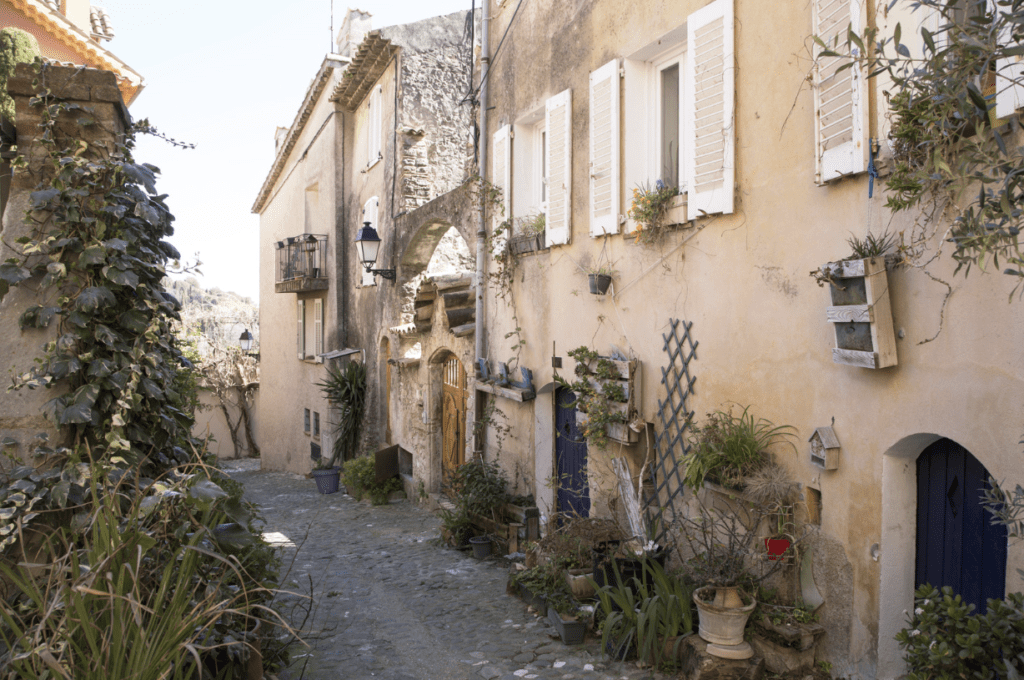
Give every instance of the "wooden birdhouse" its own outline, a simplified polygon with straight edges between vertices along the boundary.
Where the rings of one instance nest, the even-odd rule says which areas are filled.
[[[840,444],[832,427],[818,427],[809,439],[811,463],[824,470],[836,470],[839,466]]]

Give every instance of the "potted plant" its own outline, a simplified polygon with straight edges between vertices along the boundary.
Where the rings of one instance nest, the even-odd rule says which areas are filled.
[[[518,255],[545,249],[545,238],[546,218],[542,212],[534,215],[518,218],[514,222],[516,233],[509,240],[508,248],[511,255]]]
[[[757,653],[765,659],[767,670],[777,674],[806,673],[813,668],[817,643],[826,630],[817,622],[818,616],[814,610],[806,606],[800,601],[788,604],[782,604],[775,589],[760,587],[758,591],[759,607],[752,618],[755,630],[751,636],[751,643]]]
[[[331,459],[325,467],[334,467],[345,461],[355,457],[359,438],[359,431],[365,408],[367,383],[365,365],[351,360],[343,370],[328,369],[328,376],[326,380],[317,384],[331,406],[336,409],[337,424],[334,431],[335,437]]]
[[[320,458],[311,473],[320,494],[331,494],[336,493],[339,489],[340,469],[332,464],[332,462],[324,458]]]
[[[599,265],[601,266],[586,267],[584,268],[588,276],[590,291],[591,294],[600,295],[606,294],[612,279],[613,270],[608,265]]]
[[[674,199],[679,193],[678,188],[666,185],[662,180],[658,180],[653,187],[642,183],[633,189],[631,205],[627,213],[628,217],[636,222],[635,242],[644,245],[652,245],[659,240],[664,230],[666,216],[670,206]]]

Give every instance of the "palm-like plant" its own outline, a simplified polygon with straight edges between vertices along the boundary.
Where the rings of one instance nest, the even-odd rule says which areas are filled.
[[[328,379],[317,384],[331,405],[337,409],[338,419],[334,432],[336,434],[329,466],[333,467],[341,460],[346,460],[354,456],[358,444],[359,430],[365,408],[366,392],[366,367],[363,363],[350,362],[343,370],[328,370]]]

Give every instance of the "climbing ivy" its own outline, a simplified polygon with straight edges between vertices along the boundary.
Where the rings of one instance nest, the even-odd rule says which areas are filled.
[[[31,231],[15,241],[21,254],[0,264],[0,301],[12,287],[30,286],[37,300],[20,314],[20,328],[51,328],[55,331],[34,368],[14,377],[12,389],[51,389],[57,394],[46,404],[46,415],[62,430],[62,445],[93,460],[118,458],[151,478],[177,463],[189,462],[193,420],[190,379],[182,370],[187,364],[170,327],[181,305],[161,285],[168,261],[180,257],[176,249],[164,239],[173,234],[173,218],[155,184],[157,167],[133,161],[135,129],[130,129],[111,153],[66,133],[64,123],[72,115],[80,126],[103,125],[76,104],[58,99],[46,87],[46,67],[41,65],[37,82],[42,94],[30,101],[40,114],[39,146],[47,153],[40,169],[41,182],[30,195],[31,209],[25,216]],[[13,161],[15,172],[29,171],[24,157]]]

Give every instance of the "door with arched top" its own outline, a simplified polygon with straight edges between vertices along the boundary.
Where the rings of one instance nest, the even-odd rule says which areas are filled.
[[[457,467],[465,462],[464,452],[465,448],[465,429],[467,405],[466,373],[460,360],[453,355],[444,362],[442,376],[442,482],[446,487],[452,473]]]
[[[1007,531],[1005,526],[991,523],[992,516],[981,504],[984,489],[988,483],[989,474],[982,464],[966,449],[950,439],[940,439],[923,451],[917,460],[917,532],[915,586],[928,583],[937,588],[948,585],[969,604],[974,604],[980,613],[987,611],[987,599],[1002,599],[1004,595],[1007,554]]]

